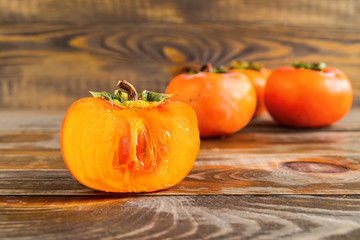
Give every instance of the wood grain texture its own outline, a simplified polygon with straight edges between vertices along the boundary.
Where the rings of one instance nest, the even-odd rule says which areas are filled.
[[[360,125],[358,120],[360,117],[360,108],[353,107],[345,118],[329,127],[316,129],[297,129],[285,128],[278,125],[271,119],[269,115],[264,115],[254,120],[237,134],[224,138],[217,138],[203,139],[201,143],[201,149],[209,152],[209,154],[224,153],[251,154],[326,154],[356,154],[360,153],[358,146],[360,133]],[[60,149],[59,138],[59,132],[64,112],[58,113],[6,111],[0,111],[0,154],[58,154]]]
[[[19,132],[23,131],[28,132],[47,132],[45,131],[54,132],[59,131],[65,112],[66,111],[57,111],[53,112],[49,111],[11,110],[0,110],[0,131],[2,134]],[[251,132],[256,133],[267,133],[271,132],[282,133],[294,133],[329,132],[355,132],[360,131],[360,126],[359,122],[360,116],[360,110],[359,106],[355,105],[350,110],[344,118],[328,127],[312,129],[302,129],[284,128],[283,126],[276,124],[268,114],[264,114],[256,118],[251,120],[247,126],[240,131],[243,133]]]
[[[259,155],[225,154],[209,154],[200,153],[192,170],[184,180],[175,186],[165,190],[147,194],[136,194],[140,195],[221,195],[266,194],[360,194],[360,156],[340,156],[318,155],[313,156],[303,155]],[[38,158],[28,158],[27,164],[21,167],[8,166],[0,171],[0,195],[66,195],[70,196],[87,195],[118,195],[118,194],[96,191],[83,186],[72,177],[59,158],[55,161],[50,158],[43,166]],[[21,163],[20,159],[15,158],[14,162]],[[125,196],[128,194],[119,194]]]
[[[316,133],[318,132],[300,133],[299,132],[274,134],[273,132],[265,133],[258,133],[240,132],[224,139],[203,139],[201,143],[201,148],[212,154],[221,153],[254,154],[341,154],[345,155],[350,154],[359,154],[360,150],[358,146],[360,139],[360,132],[330,132]],[[59,132],[31,132],[21,131],[12,133],[0,134],[3,139],[9,139],[9,142],[0,142],[0,153],[7,154],[27,153],[52,154],[59,152],[60,148],[59,141]],[[42,136],[49,138],[47,140],[31,138]],[[20,139],[23,137],[28,137],[25,139]]]
[[[328,128],[306,130],[284,128],[274,125],[269,116],[264,116],[253,121],[250,126],[235,134],[226,138],[218,138],[202,139],[200,151],[192,171],[181,183],[167,190],[157,192],[149,195],[199,195],[203,194],[212,195],[227,194],[231,195],[254,194],[360,194],[360,131],[358,122],[359,108],[353,108],[348,116],[333,126]],[[61,156],[59,145],[59,132],[62,114],[40,114],[12,112],[3,112],[2,127],[0,134],[0,195],[110,195],[105,193],[88,189],[74,180],[66,168]]]
[[[199,0],[195,1],[187,0],[179,1],[157,0],[123,0],[120,2],[116,0],[108,0],[104,1],[92,0],[57,1],[51,0],[35,0],[30,2],[19,0],[0,0],[0,23],[19,22],[40,22],[63,23],[100,23],[123,22],[129,21],[134,22],[150,22],[148,21],[179,23],[195,21],[223,22],[238,21],[252,23],[288,25],[294,25],[301,26],[310,24],[320,26],[346,25],[349,27],[359,27],[356,23],[360,18],[357,13],[359,6],[358,2],[353,0],[319,0],[315,2],[310,0],[291,1],[281,0],[270,1],[264,0],[251,1],[241,0],[237,1],[229,0],[224,0],[220,2],[215,0]]]
[[[143,197],[139,198],[119,197],[114,198],[102,197],[0,197],[0,238],[5,239],[151,239],[292,239],[296,240],[309,239],[358,239],[360,235],[360,200],[358,196],[321,197],[305,196],[258,196],[246,195],[244,196],[205,196]]]
[[[260,239],[360,239],[360,157],[359,146],[360,132],[358,118],[360,113],[359,108],[353,108],[345,118],[331,127],[307,131],[282,128],[274,124],[267,115],[256,119],[247,127],[229,138],[203,139],[200,152],[193,169],[186,179],[174,187],[167,190],[146,194],[112,194],[95,191],[83,186],[73,179],[64,164],[59,149],[59,130],[63,113],[25,112],[0,111],[0,239]]]
[[[215,65],[224,64],[239,58],[261,62],[270,69],[282,65],[288,65],[295,60],[310,62],[323,60],[342,69],[348,74],[354,85],[356,95],[355,102],[360,103],[360,81],[359,77],[360,53],[360,19],[357,13],[360,4],[357,0],[333,1],[324,0],[318,1],[303,0],[294,2],[281,0],[271,1],[172,1],[118,1],[112,0],[106,1],[84,0],[70,1],[36,0],[31,2],[16,0],[0,0],[0,109],[64,109],[77,99],[88,95],[89,90],[103,90],[112,91],[118,79],[126,79],[134,83],[139,90],[146,88],[156,91],[163,91],[172,77],[184,67],[211,62]]]

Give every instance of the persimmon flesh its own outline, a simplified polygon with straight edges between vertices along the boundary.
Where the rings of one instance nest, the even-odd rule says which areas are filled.
[[[170,187],[181,181],[191,170],[198,152],[200,143],[196,115],[189,105],[169,100],[148,102],[143,100],[129,101],[125,104],[118,105],[100,97],[87,97],[79,100],[72,104],[65,115],[61,129],[61,149],[64,160],[71,174],[82,184],[93,189],[111,192],[150,192]]]

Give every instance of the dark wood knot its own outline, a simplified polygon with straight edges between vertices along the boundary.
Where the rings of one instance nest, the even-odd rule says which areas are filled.
[[[291,162],[285,162],[280,164],[281,167],[289,169],[300,172],[319,173],[340,173],[348,171],[349,169],[348,167],[331,163],[318,162],[310,161],[295,161]]]

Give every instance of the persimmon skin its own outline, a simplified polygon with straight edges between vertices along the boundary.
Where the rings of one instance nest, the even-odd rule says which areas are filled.
[[[268,77],[271,73],[271,71],[265,68],[261,68],[260,72],[255,70],[249,69],[240,69],[235,71],[238,71],[244,74],[251,80],[254,85],[256,93],[257,98],[257,102],[256,109],[254,114],[254,118],[255,117],[259,116],[266,112],[266,109],[264,101],[264,93],[266,82]]]
[[[195,74],[181,74],[172,79],[166,89],[166,93],[177,93],[172,99],[189,104],[195,110],[198,120],[200,135],[202,137],[224,136],[232,134],[244,127],[251,119],[255,111],[256,105],[256,93],[253,85],[249,79],[243,74],[235,70],[232,70],[226,73],[215,73],[203,72]]]
[[[185,104],[168,100],[155,107],[143,108],[123,108],[110,103],[106,100],[99,98],[92,97],[78,100],[70,106],[63,120],[60,136],[61,150],[66,165],[73,176],[82,184],[93,189],[109,192],[152,192],[173,186],[182,180],[190,172],[199,150],[200,142],[195,111]]]
[[[351,107],[353,96],[353,92],[351,83],[345,74],[337,68],[326,68],[322,71],[311,70],[307,69],[288,67],[279,67],[272,72],[267,81],[264,97],[266,107],[271,116],[280,124],[291,127],[310,128],[328,126],[344,117]]]

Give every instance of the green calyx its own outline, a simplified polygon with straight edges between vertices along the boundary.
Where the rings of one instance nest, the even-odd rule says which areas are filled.
[[[212,72],[215,73],[225,73],[231,70],[229,67],[221,65],[221,66],[216,67],[212,68]]]
[[[196,74],[205,72],[208,73],[225,73],[229,71],[231,69],[228,67],[224,66],[214,67],[209,63],[199,67],[197,67],[186,69],[186,72],[189,74]]]
[[[230,66],[226,66],[222,65],[217,67],[213,67],[210,63],[204,65],[200,67],[187,69],[187,73],[190,74],[195,74],[203,72],[218,73],[225,73],[231,70],[235,69],[239,70],[246,69],[252,70],[259,71],[262,69],[262,65],[248,61],[233,61]]]
[[[299,68],[318,71],[323,71],[326,67],[326,63],[322,62],[316,63],[308,64],[301,62],[295,62],[291,65],[295,68],[299,69]]]
[[[249,61],[233,61],[231,64],[230,69],[234,69],[241,70],[245,69],[259,71],[262,69],[262,65],[258,64],[260,63],[256,63]]]
[[[123,107],[146,107],[160,104],[170,98],[173,94],[158,93],[145,90],[141,93],[137,93],[135,89],[131,84],[124,80],[118,82],[119,89],[115,90],[114,94],[109,93],[104,91],[102,92],[94,92],[90,91],[90,94],[94,97],[102,98],[116,105]],[[127,92],[123,92],[123,90]]]

